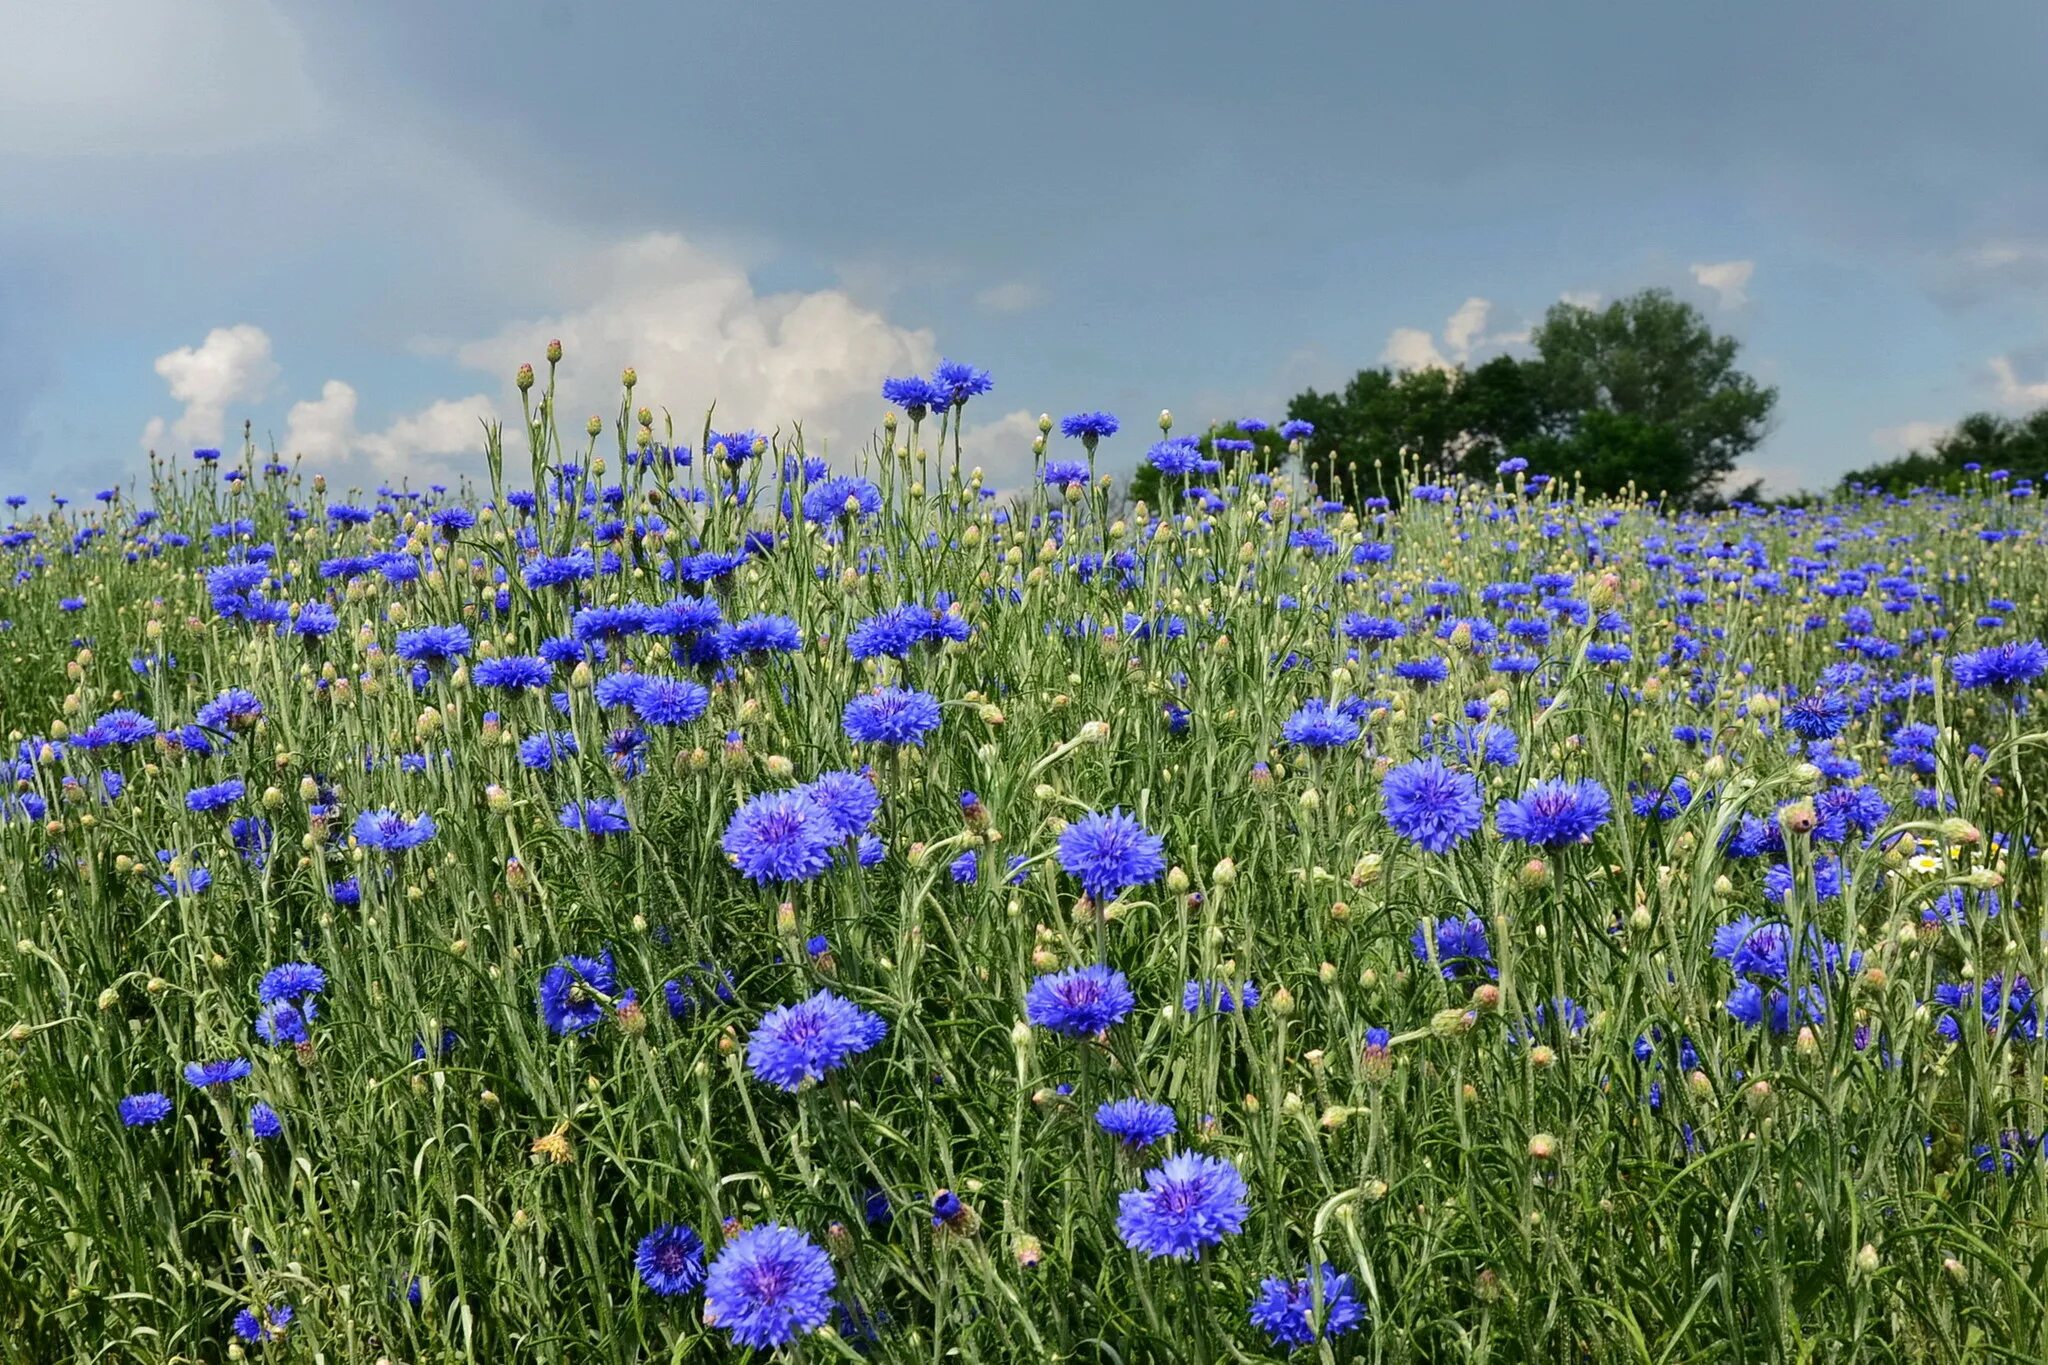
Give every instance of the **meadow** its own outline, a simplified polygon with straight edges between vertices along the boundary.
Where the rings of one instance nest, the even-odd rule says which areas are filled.
[[[2042,980],[2045,515],[2030,484],[1977,470],[1963,492],[1687,513],[1508,461],[1483,482],[1387,467],[1369,489],[1216,466],[1214,443],[1092,411],[1045,423],[1028,488],[983,488],[974,425],[990,377],[964,364],[884,386],[890,420],[858,453],[807,451],[799,433],[676,429],[627,374],[612,418],[557,418],[554,358],[517,378],[523,418],[480,435],[489,473],[476,487],[345,489],[256,444],[153,462],[147,481],[65,505],[14,498],[0,542],[0,921],[0,1359],[27,1361],[875,1361],[2022,1360],[2048,1355]],[[1100,469],[1147,450],[1163,505],[1132,503]]]

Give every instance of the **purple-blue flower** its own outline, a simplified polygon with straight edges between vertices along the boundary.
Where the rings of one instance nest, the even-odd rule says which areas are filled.
[[[795,1005],[777,1007],[766,1014],[749,1037],[747,1047],[749,1069],[757,1079],[790,1093],[824,1078],[826,1074],[881,1042],[887,1036],[887,1024],[879,1017],[826,989]]]
[[[1107,813],[1092,812],[1069,824],[1059,835],[1057,857],[1063,869],[1080,881],[1086,894],[1098,900],[1109,900],[1130,887],[1147,884],[1165,870],[1164,841],[1119,807]]]
[[[1385,817],[1396,833],[1432,854],[1441,855],[1480,831],[1484,822],[1483,799],[1477,780],[1470,774],[1450,769],[1434,757],[1416,760],[1389,770],[1382,781],[1382,798]]]
[[[768,1351],[818,1329],[828,1319],[837,1278],[826,1253],[801,1232],[773,1222],[742,1231],[716,1256],[706,1281],[705,1322],[728,1333],[735,1345]]]
[[[1612,813],[1612,801],[1605,787],[1592,779],[1548,779],[1530,787],[1519,800],[1502,800],[1496,811],[1496,826],[1501,836],[1548,850],[1589,841],[1594,833],[1607,823]]]
[[[1088,1037],[1100,1034],[1124,1019],[1135,1006],[1135,997],[1124,974],[1104,964],[1093,964],[1039,976],[1026,991],[1026,1013],[1029,1023],[1070,1037]]]
[[[1246,1184],[1236,1166],[1228,1160],[1202,1153],[1181,1152],[1145,1174],[1145,1188],[1124,1192],[1120,1198],[1116,1229],[1126,1245],[1150,1257],[1197,1258],[1203,1249],[1241,1231],[1248,1213]]]

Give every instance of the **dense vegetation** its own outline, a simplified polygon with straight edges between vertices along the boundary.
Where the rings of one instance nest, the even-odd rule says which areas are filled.
[[[617,421],[565,446],[553,417],[551,368],[519,378],[528,418],[490,439],[488,488],[345,491],[251,447],[154,470],[146,490],[15,513],[0,539],[0,716],[12,775],[0,819],[0,1356],[16,1360],[630,1361],[780,1353],[805,1360],[1970,1360],[2048,1352],[2041,980],[2044,516],[2024,478],[1943,494],[1701,513],[1549,479],[1522,454],[1345,477],[1341,501],[1301,480],[1349,465],[1342,422],[1300,417],[1238,453],[1160,433],[1151,505],[1116,506],[1097,450],[1134,439],[1107,413],[1070,416],[1021,496],[986,497],[971,469],[981,372],[953,365],[884,390],[905,415],[843,470],[755,432],[658,432],[629,380]],[[1558,448],[1644,416],[1607,383]],[[1731,448],[1705,424],[1688,470]]]

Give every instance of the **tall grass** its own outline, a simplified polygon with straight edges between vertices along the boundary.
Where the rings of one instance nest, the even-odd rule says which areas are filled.
[[[973,405],[891,425],[841,472],[874,481],[880,512],[818,524],[788,515],[821,480],[796,433],[744,450],[662,430],[627,387],[617,418],[564,445],[547,368],[513,429],[490,433],[488,488],[349,495],[255,450],[153,471],[147,492],[18,515],[1,545],[0,723],[13,747],[0,857],[0,1357],[47,1360],[677,1361],[735,1354],[698,1294],[657,1296],[635,1274],[634,1245],[663,1223],[694,1227],[712,1256],[743,1226],[782,1222],[832,1253],[840,1312],[784,1350],[801,1360],[1268,1360],[1287,1355],[1246,1317],[1261,1281],[1327,1263],[1352,1280],[1366,1323],[1298,1353],[1332,1360],[2030,1360],[2044,1355],[2043,1046],[2021,979],[2042,980],[2043,733],[2019,690],[1958,687],[1955,655],[2040,634],[2048,567],[2039,502],[1989,480],[1962,495],[1688,516],[1529,481],[1355,490],[1351,509],[1280,477],[1174,486],[1169,510],[1122,505],[1101,479],[990,498],[974,472]],[[1601,782],[1617,811],[1589,842],[1543,851],[1484,832],[1437,856],[1396,835],[1382,815],[1381,778],[1478,715],[1515,733],[1517,761],[1478,767],[1488,809],[1555,775]],[[747,798],[865,767],[880,790],[882,859],[781,886],[742,878],[720,840]],[[481,659],[535,654],[585,607],[700,593],[732,624],[765,613],[797,622],[800,650],[677,660],[665,639],[627,634],[523,692],[478,687]],[[1147,1258],[1118,1235],[1118,1199],[1173,1149],[1232,1161],[1249,1189],[1245,1226],[1189,1261]],[[795,1094],[749,1074],[750,1034],[765,1013],[828,988],[884,1019],[884,1042]],[[1817,971],[1790,965],[1787,1027],[1743,1023],[1715,933],[1747,913],[1842,945]],[[1105,903],[1083,897],[1056,850],[1064,823],[1119,806],[1164,840],[1169,869]],[[1026,1025],[1025,992],[1045,972],[1102,960],[1128,976],[1138,1008],[1096,1039]],[[702,680],[713,694],[701,720],[645,731],[625,764],[597,684],[625,669]],[[252,1032],[259,978],[282,961],[315,962],[329,977],[305,1045],[269,1047]],[[616,960],[602,1025],[558,1038],[535,1007],[541,976],[568,953]],[[920,747],[854,744],[842,708],[880,681],[936,696],[943,720]],[[905,602],[956,615],[967,638],[857,662],[847,644],[858,623]],[[1172,1106],[1176,1136],[1133,1154],[1096,1125],[1098,1104],[1135,1095]],[[1282,724],[1314,697],[1351,704],[1363,737],[1325,751],[1283,743]],[[1862,785],[1882,797],[1883,819],[1842,839],[1805,831],[1816,793]],[[407,854],[362,846],[352,822],[377,809],[430,814],[439,832]],[[420,670],[397,653],[399,631],[439,624],[473,632],[466,659]],[[1785,726],[1790,704],[1819,693],[1848,704],[1846,729],[1819,753]],[[1486,930],[1492,970],[1438,953],[1440,921],[1472,914]],[[632,830],[600,839],[562,825],[563,805],[618,799]],[[1184,1010],[1187,982],[1256,983],[1252,1008]],[[208,587],[209,568],[262,564],[253,616]],[[593,548],[591,579],[530,588],[526,564]],[[188,1086],[185,1063],[243,1055],[254,1074],[224,1089]],[[232,1335],[234,1314],[288,1303],[290,1328],[258,1344]],[[262,714],[179,734],[230,688],[260,698]],[[153,719],[157,738],[107,745],[94,722],[124,707]],[[116,1102],[152,1090],[175,1103],[161,1126],[124,1128]],[[577,749],[542,772],[520,762],[519,740],[566,731]],[[677,565],[753,545],[740,568],[697,587]],[[219,812],[192,811],[186,793],[239,776],[246,793]],[[1397,618],[1401,639],[1350,639],[1349,613]],[[1735,857],[1745,814],[1784,850]],[[1394,664],[1442,657],[1448,679],[1417,687]],[[312,603],[336,612],[330,635],[291,628]],[[256,1100],[280,1115],[282,1137],[251,1136]]]

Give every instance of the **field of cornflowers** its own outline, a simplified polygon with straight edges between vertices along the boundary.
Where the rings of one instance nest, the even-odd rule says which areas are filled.
[[[617,418],[559,434],[550,365],[520,374],[525,420],[489,438],[489,487],[344,491],[250,446],[154,468],[147,488],[13,511],[0,542],[0,721],[11,775],[0,808],[0,1355],[9,1360],[649,1361],[769,1355],[808,1361],[1981,1360],[2048,1351],[2041,980],[2045,515],[2032,490],[1987,471],[1967,495],[1685,515],[1586,495],[1508,460],[1497,479],[1332,489],[1216,469],[1198,444],[1084,412],[1046,429],[1031,488],[992,497],[972,469],[981,372],[960,364],[884,387],[898,413],[858,457],[820,460],[794,436],[674,429],[626,384]],[[1128,506],[1094,470],[1116,441],[1162,469],[1167,507]]]

